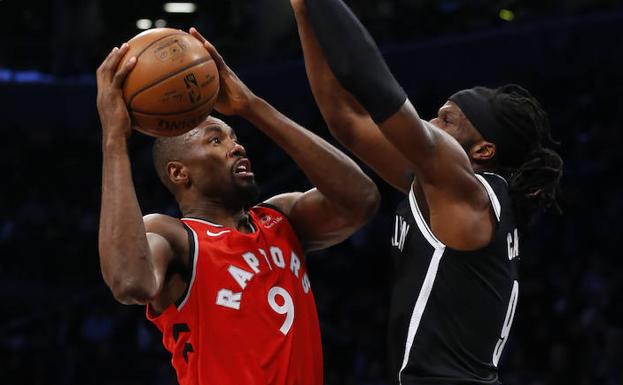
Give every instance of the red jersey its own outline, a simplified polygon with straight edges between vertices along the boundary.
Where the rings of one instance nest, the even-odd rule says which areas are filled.
[[[281,212],[266,206],[255,206],[249,213],[254,230],[249,234],[198,219],[182,218],[183,223],[187,226],[191,240],[192,275],[185,295],[174,305],[169,306],[162,314],[155,316],[148,311],[146,316],[162,331],[164,347],[172,354],[172,362],[180,385],[321,385],[323,381],[321,340],[316,308],[307,273],[302,247],[290,223]]]

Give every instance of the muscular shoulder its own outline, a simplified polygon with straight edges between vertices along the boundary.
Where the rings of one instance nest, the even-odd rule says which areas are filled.
[[[164,214],[148,214],[143,217],[146,234],[156,234],[168,241],[175,254],[180,255],[185,255],[189,246],[187,232],[181,220]]]
[[[155,214],[148,214],[143,217],[143,219],[145,226],[146,232],[154,232],[158,233],[160,231],[175,231],[176,228],[183,230],[183,224],[180,219],[172,217],[167,215],[154,213]]]
[[[264,203],[273,206],[287,216],[290,216],[292,210],[295,206],[297,201],[303,194],[302,192],[290,192],[277,195],[270,198],[263,202]]]

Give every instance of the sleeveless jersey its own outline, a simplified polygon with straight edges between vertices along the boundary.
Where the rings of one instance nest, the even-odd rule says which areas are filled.
[[[172,361],[179,384],[184,385],[317,385],[323,384],[321,340],[316,308],[306,269],[302,247],[289,221],[282,213],[267,205],[261,205],[250,209],[249,215],[254,231],[248,234],[198,219],[186,218],[182,219],[190,235],[192,272],[185,295],[159,315],[154,315],[148,307],[147,316],[162,332],[164,346],[172,355]]]
[[[519,250],[518,235],[506,181],[496,174],[482,173],[476,176],[486,188],[497,222],[493,239],[486,247],[473,251],[459,251],[446,246],[435,237],[421,213],[413,191],[397,210],[392,246],[395,268],[390,309],[388,344],[391,383],[405,385],[452,384],[499,384],[497,366],[509,333],[517,303]]]

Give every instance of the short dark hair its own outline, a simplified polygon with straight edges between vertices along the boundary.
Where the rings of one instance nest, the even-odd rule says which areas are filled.
[[[160,180],[171,193],[175,195],[174,186],[168,175],[167,164],[172,161],[179,161],[186,147],[187,142],[186,135],[179,135],[181,136],[169,137],[160,137],[155,139],[152,148],[152,154],[154,166]]]

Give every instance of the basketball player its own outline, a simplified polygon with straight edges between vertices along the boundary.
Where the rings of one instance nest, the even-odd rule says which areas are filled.
[[[494,89],[479,87],[460,91],[451,96],[429,123],[421,119],[405,93],[393,77],[369,34],[341,0],[292,0],[304,53],[307,73],[314,96],[333,135],[388,182],[407,196],[397,209],[391,242],[395,265],[389,321],[388,354],[391,383],[404,385],[443,384],[498,384],[498,364],[512,324],[518,295],[519,230],[526,226],[535,212],[554,206],[562,170],[562,160],[555,152],[544,147],[551,138],[546,114],[536,100],[523,87],[508,85]]]
[[[257,385],[319,385],[323,383],[321,344],[316,310],[305,261],[306,251],[325,248],[342,241],[367,221],[377,208],[379,199],[377,188],[352,160],[322,139],[293,122],[251,92],[228,67],[215,49],[192,28],[191,33],[203,42],[217,63],[221,89],[214,109],[225,115],[239,115],[253,124],[287,152],[316,187],[306,192],[293,192],[275,196],[255,206],[257,190],[251,165],[232,128],[223,121],[210,117],[198,127],[178,137],[155,139],[154,162],[161,180],[175,197],[183,215],[183,219],[157,214],[142,216],[133,185],[127,145],[132,129],[120,87],[137,60],[119,63],[128,48],[127,44],[113,50],[97,70],[98,108],[103,131],[103,176],[99,249],[102,274],[116,299],[122,304],[147,304],[147,317],[163,332],[163,343],[169,352],[180,384]]]

